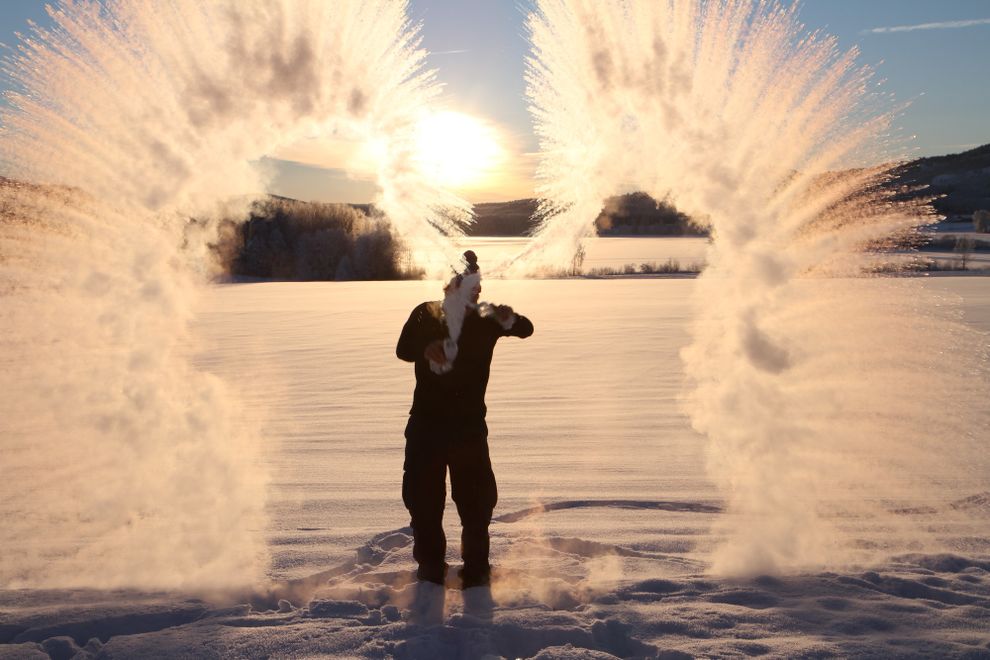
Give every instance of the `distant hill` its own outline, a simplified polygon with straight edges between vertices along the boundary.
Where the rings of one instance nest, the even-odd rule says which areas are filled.
[[[700,235],[705,232],[693,225],[689,217],[679,212],[670,204],[658,202],[645,193],[637,192],[604,199],[602,210],[594,222],[599,235]],[[474,211],[477,221],[465,231],[468,236],[523,236],[529,234],[537,224],[533,218],[538,206],[538,199],[522,199],[508,202],[475,204]]]
[[[476,220],[466,231],[467,236],[522,236],[528,234],[535,225],[533,217],[537,209],[538,199],[522,199],[506,202],[476,204],[473,208]]]
[[[890,186],[920,188],[915,194],[939,196],[933,202],[934,210],[950,219],[969,220],[977,210],[990,210],[990,144],[957,154],[922,158],[907,162],[895,170],[895,177]],[[641,191],[605,199],[599,216],[594,221],[598,234],[603,236],[654,235],[705,235],[706,231],[693,224],[690,218],[668,203],[656,200]],[[470,236],[524,236],[535,227],[532,217],[538,207],[538,199],[523,199],[501,203],[485,203],[474,205],[477,221],[465,232]]]
[[[970,220],[975,212],[982,210],[990,211],[990,143],[958,154],[922,158],[907,162],[896,169],[891,186],[915,188],[917,195],[936,195],[933,205],[937,212],[952,220]],[[668,203],[656,200],[641,191],[603,200],[602,210],[594,221],[598,234],[605,236],[632,235],[704,235],[706,231],[693,224],[690,218]],[[467,236],[525,236],[536,227],[533,218],[538,206],[537,199],[521,199],[507,202],[480,203],[474,206],[476,222],[466,230]],[[268,199],[283,203],[283,207],[305,214],[324,211],[324,205],[271,195]],[[381,213],[370,204],[347,204],[351,208],[367,218]],[[0,189],[35,185],[0,177]],[[60,187],[42,186],[53,191]]]
[[[925,186],[930,188],[919,192],[940,195],[933,203],[934,210],[950,219],[970,219],[975,212],[981,210],[990,210],[990,143],[958,154],[921,158],[907,163],[898,169],[894,185]]]

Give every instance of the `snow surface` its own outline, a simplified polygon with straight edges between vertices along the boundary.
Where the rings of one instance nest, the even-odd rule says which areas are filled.
[[[510,304],[534,321],[536,332],[529,340],[505,339],[497,347],[488,398],[490,441],[500,497],[492,530],[496,579],[491,620],[464,615],[460,591],[448,588],[442,626],[412,625],[403,619],[415,596],[410,529],[400,498],[403,428],[414,384],[411,366],[394,358],[395,341],[408,313],[420,301],[439,298],[439,282],[349,283],[270,283],[218,286],[209,291],[195,328],[204,343],[196,362],[236,386],[268,442],[270,583],[236,594],[189,594],[78,590],[0,592],[0,658],[291,657],[521,657],[556,658],[657,657],[990,657],[990,541],[971,530],[945,528],[931,511],[903,511],[904,523],[937,530],[951,552],[901,554],[874,565],[800,575],[728,580],[706,574],[709,553],[719,539],[711,527],[723,506],[704,469],[704,439],[693,431],[678,404],[684,377],[678,352],[686,343],[693,279],[485,281],[483,299]],[[967,322],[990,331],[990,280],[974,277],[933,278],[930,285],[964,298]],[[951,505],[990,518],[990,493],[966,491]],[[449,561],[456,566],[458,527],[453,506],[448,506]],[[886,530],[855,530],[865,541],[882,544]]]

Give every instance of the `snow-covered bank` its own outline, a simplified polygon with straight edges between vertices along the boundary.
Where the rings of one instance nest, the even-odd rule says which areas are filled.
[[[112,658],[181,657],[536,657],[734,656],[817,657],[990,657],[990,495],[960,476],[954,498],[905,509],[891,502],[889,519],[838,517],[835,528],[876,560],[787,576],[727,580],[707,574],[712,549],[722,538],[714,523],[725,516],[722,499],[704,470],[704,439],[693,431],[678,402],[684,379],[678,352],[687,342],[693,279],[622,280],[486,281],[484,298],[512,304],[535,321],[537,334],[524,342],[505,339],[496,350],[489,396],[492,456],[501,494],[493,532],[493,558],[498,567],[493,622],[485,625],[462,616],[460,592],[448,589],[444,627],[425,629],[400,620],[411,594],[411,538],[400,496],[403,427],[412,392],[412,369],[394,357],[395,339],[412,305],[439,295],[437,282],[266,284],[225,285],[212,289],[195,327],[205,344],[196,362],[242,390],[246,421],[260,428],[267,445],[265,466],[270,474],[268,545],[271,583],[229,595],[83,591],[0,591],[0,657],[41,657],[45,643],[51,656]],[[928,285],[963,300],[968,323],[990,331],[990,289],[985,278],[934,278]],[[455,511],[449,506],[446,526],[451,540],[459,535]],[[448,558],[456,566],[456,540]]]
[[[553,537],[520,541],[532,544],[539,563],[503,566],[494,590],[497,605],[490,622],[464,615],[459,591],[448,589],[443,626],[415,626],[401,620],[412,593],[408,529],[379,535],[359,549],[342,575],[321,576],[322,586],[301,602],[256,600],[253,605],[219,605],[179,595],[83,592],[8,592],[0,595],[4,616],[0,658],[264,658],[365,657],[432,658],[533,657],[537,658],[688,657],[990,657],[990,562],[951,554],[901,556],[872,569],[731,581],[714,579],[683,565],[676,571],[664,554],[632,550],[623,544]],[[618,584],[602,578],[617,566],[637,568]]]
[[[600,269],[622,270],[629,263],[638,268],[643,263],[664,263],[671,260],[686,268],[693,265],[704,266],[709,239],[705,237],[682,236],[650,237],[637,236],[633,237],[589,237],[582,241],[584,252],[580,265],[585,273]],[[525,237],[471,237],[458,240],[458,244],[465,249],[472,249],[478,254],[480,263],[489,267],[496,264],[505,263],[523,252],[533,240]]]

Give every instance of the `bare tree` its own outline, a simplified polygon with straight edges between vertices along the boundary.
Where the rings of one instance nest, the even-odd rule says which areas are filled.
[[[974,248],[975,243],[971,237],[965,236],[961,236],[956,239],[956,242],[954,252],[960,255],[961,270],[968,270],[968,262]]]

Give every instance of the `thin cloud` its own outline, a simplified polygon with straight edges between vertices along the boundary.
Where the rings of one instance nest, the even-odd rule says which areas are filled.
[[[990,18],[977,19],[938,22],[899,26],[878,27],[862,31],[861,34],[880,34],[904,32],[908,32],[920,30],[949,29],[962,28],[981,25],[990,25]]]
[[[454,50],[434,51],[430,51],[430,55],[439,55],[460,54],[467,53],[471,51],[468,49],[456,49]]]

